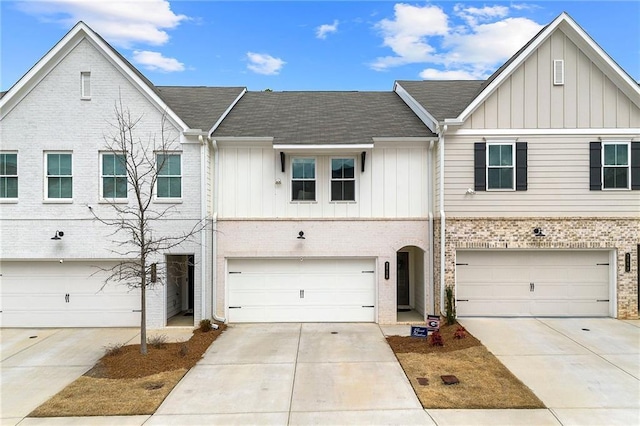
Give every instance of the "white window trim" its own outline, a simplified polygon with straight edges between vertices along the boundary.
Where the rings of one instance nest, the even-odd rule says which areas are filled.
[[[485,174],[486,172],[485,180],[486,178],[486,191],[491,192],[507,192],[516,190],[515,186],[516,170],[516,142],[486,142],[486,157],[485,162],[486,166]],[[512,148],[512,165],[507,167],[508,166],[489,166],[489,156],[490,146],[497,146],[510,145]],[[504,169],[502,168],[511,168],[512,172],[512,188],[489,188],[489,168],[495,169],[496,168]]]
[[[160,204],[165,203],[169,204],[182,203],[184,191],[184,178],[183,155],[183,151],[154,151],[154,158],[156,162],[157,171],[156,172],[156,179],[153,198],[155,202]],[[180,177],[180,191],[181,197],[159,197],[157,190],[158,181],[160,177],[166,178],[167,177]],[[165,155],[169,156],[178,155],[180,158],[180,175],[160,175],[159,172],[160,171],[157,162],[157,155]]]
[[[81,100],[91,100],[91,72],[89,71],[83,71],[80,73],[81,87]],[[88,80],[88,90],[85,86],[85,82],[87,82]]]
[[[44,178],[43,185],[44,196],[43,203],[62,204],[68,204],[73,203],[73,194],[76,192],[73,190],[74,182],[74,177],[73,173],[74,167],[73,151],[44,151],[44,172],[43,174]],[[48,189],[48,177],[71,177],[72,187],[72,198],[49,198]],[[67,154],[71,155],[71,175],[48,175],[48,154]]]
[[[123,204],[128,202],[128,191],[129,187],[128,176],[124,175],[127,180],[127,196],[119,198],[108,198],[104,196],[103,178],[108,177],[113,177],[113,175],[105,176],[103,173],[103,155],[123,155],[126,153],[119,151],[101,151],[99,157],[99,182],[100,202],[105,203],[115,203],[113,204],[123,203]],[[123,175],[114,175],[117,177]]]
[[[357,176],[358,162],[357,157],[353,156],[333,156],[329,158],[328,170],[329,168],[329,189],[328,187],[329,201],[330,203],[341,204],[355,204],[357,201],[357,197],[358,181],[356,177]],[[354,162],[354,175],[353,179],[334,179],[332,176],[333,169],[332,168],[332,161],[335,159],[352,159]],[[354,181],[354,200],[332,200],[332,188],[331,186],[334,180],[342,182],[347,181]]]
[[[289,198],[291,203],[300,204],[305,204],[303,203],[312,204],[318,202],[318,188],[319,190],[318,181],[318,158],[314,156],[291,156],[289,163],[290,176],[289,183],[289,190],[290,196]],[[314,200],[297,200],[293,199],[293,180],[294,182],[293,171],[293,164],[295,159],[310,159],[314,160],[314,179],[294,179],[299,181],[315,181],[315,193]]]
[[[18,181],[18,196],[19,196],[20,187],[19,186],[19,158],[18,151],[6,150],[8,151],[0,151],[0,154],[16,154],[16,168],[17,170],[16,175],[0,175],[2,177],[16,177]],[[9,197],[11,198],[0,198],[0,204],[12,204],[18,202],[18,197]]]
[[[631,188],[631,142],[627,140],[608,140],[602,141],[601,148],[601,173],[602,191],[629,191]],[[605,165],[605,145],[627,145],[627,166]],[[627,184],[625,188],[605,188],[605,182],[604,173],[605,167],[610,168],[627,168]]]

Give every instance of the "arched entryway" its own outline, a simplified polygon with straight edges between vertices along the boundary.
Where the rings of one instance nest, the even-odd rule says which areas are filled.
[[[397,322],[419,322],[424,321],[427,303],[425,255],[425,251],[415,246],[406,246],[397,251],[396,268]]]

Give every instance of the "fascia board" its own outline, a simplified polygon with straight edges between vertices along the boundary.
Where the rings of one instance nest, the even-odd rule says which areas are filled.
[[[437,133],[438,123],[436,119],[418,102],[396,81],[394,84],[394,91],[417,116],[433,133]]]
[[[236,98],[223,113],[220,117],[208,132],[209,135],[212,135],[213,133],[227,116],[231,111],[244,95],[247,91],[247,90],[246,86]]]
[[[273,144],[274,151],[275,150],[291,152],[314,151],[358,151],[370,149],[373,149],[374,144],[298,144]]]

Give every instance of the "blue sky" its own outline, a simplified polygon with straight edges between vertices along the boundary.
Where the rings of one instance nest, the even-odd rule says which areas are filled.
[[[395,79],[485,79],[537,32],[563,11],[568,12],[604,50],[636,80],[640,82],[640,2],[636,1],[495,1],[435,1],[401,2],[379,1],[252,1],[78,0],[16,1],[0,0],[0,90],[7,90],[21,77],[79,20],[83,20],[117,49],[156,85],[245,86],[253,90],[391,90]]]

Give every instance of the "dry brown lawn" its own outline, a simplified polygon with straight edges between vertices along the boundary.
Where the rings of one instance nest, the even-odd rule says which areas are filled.
[[[120,350],[110,350],[93,368],[29,414],[30,417],[73,417],[96,416],[137,415],[153,414],[159,406],[188,370],[194,366],[214,340],[222,333],[226,326],[219,323],[220,329],[203,332],[196,329],[188,342],[165,343],[159,347],[148,345],[148,355],[140,355],[140,345],[123,346]]]
[[[443,326],[440,331],[444,341],[444,346],[431,346],[427,340],[409,337],[389,336],[387,340],[403,368],[424,408],[491,409],[500,409],[545,408],[544,404],[492,354],[476,339],[469,334],[463,339],[454,339],[454,333],[459,328],[458,324],[451,326]],[[454,375],[459,379],[459,384],[445,385],[441,379],[442,375]]]

